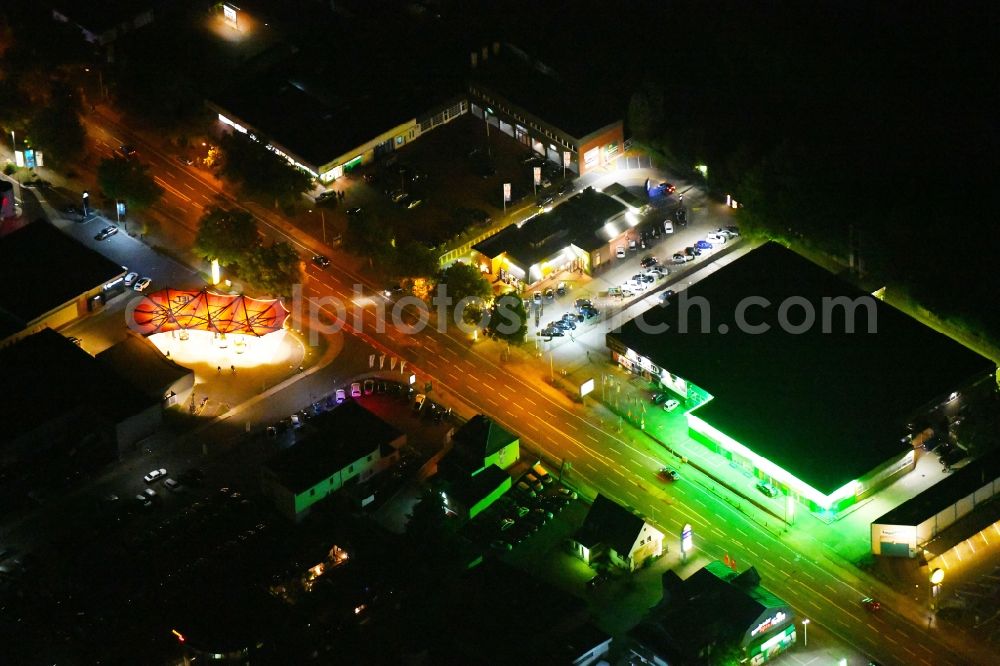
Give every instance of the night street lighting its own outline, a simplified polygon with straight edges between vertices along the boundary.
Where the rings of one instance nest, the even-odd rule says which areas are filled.
[[[810,620],[808,619],[802,619],[803,631],[803,647],[807,647],[808,643],[808,634],[807,630]]]

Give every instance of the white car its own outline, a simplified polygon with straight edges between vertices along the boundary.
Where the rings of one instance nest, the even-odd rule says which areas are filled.
[[[336,389],[336,403],[338,404],[343,403],[346,399],[346,393],[344,389]]]
[[[664,226],[664,232],[669,234],[674,232],[673,224],[671,220],[665,220],[663,224]]]
[[[138,272],[130,272],[124,277],[124,282],[125,286],[132,286],[136,281],[139,277]]]
[[[725,243],[728,241],[728,237],[718,233],[709,234],[706,238],[708,242],[714,245],[720,245]]]
[[[143,477],[146,483],[152,483],[167,475],[167,470],[163,468],[158,469],[153,470]]]
[[[616,249],[616,256],[618,259],[622,259],[626,257],[626,253],[625,248],[624,246],[618,246]]]
[[[676,264],[680,264],[687,263],[695,258],[684,253],[675,253],[672,257],[672,262]]]
[[[352,398],[357,398],[361,397],[362,393],[362,388],[360,383],[356,382],[351,384],[351,394]]]
[[[134,291],[139,292],[143,292],[151,283],[151,278],[148,277],[144,277],[135,282],[133,287]]]
[[[674,411],[680,404],[676,399],[670,399],[664,403],[663,408],[665,411],[670,412]]]

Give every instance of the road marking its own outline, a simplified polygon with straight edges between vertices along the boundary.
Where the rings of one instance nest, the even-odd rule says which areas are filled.
[[[598,439],[596,437],[589,433],[585,433],[586,436],[591,439],[596,443],[600,443]]]
[[[527,402],[536,407],[537,407],[537,403],[529,398],[527,397],[522,397],[521,399]]]
[[[196,191],[194,187],[192,187],[189,183],[185,182],[181,184],[182,185],[192,191]]]
[[[190,198],[185,195],[175,188],[171,186],[157,176],[154,176],[154,181],[168,191],[169,191],[185,201],[190,203],[194,203]]]
[[[627,478],[625,474],[620,471],[617,467],[612,466],[610,469],[613,472],[624,478]]]
[[[883,637],[888,640],[897,645],[900,643],[890,636],[886,634],[882,634]]]

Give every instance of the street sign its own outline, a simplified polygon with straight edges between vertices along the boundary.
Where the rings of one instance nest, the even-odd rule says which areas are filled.
[[[567,168],[570,166],[571,160],[571,153],[568,151],[563,151],[563,166]]]
[[[580,394],[582,398],[587,395],[594,390],[595,386],[595,380],[591,378],[582,383],[580,387]]]
[[[511,183],[503,183],[503,192],[504,202],[511,202]]]
[[[685,554],[693,550],[693,535],[692,526],[689,524],[684,524],[681,534],[681,552]]]
[[[533,168],[534,185],[539,185],[541,182],[541,166],[537,166]],[[508,199],[509,202],[509,196]]]

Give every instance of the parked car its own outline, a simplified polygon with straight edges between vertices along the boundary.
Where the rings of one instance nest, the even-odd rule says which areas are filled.
[[[565,282],[558,282],[556,289],[556,295],[561,296],[565,296],[567,289]]]
[[[163,468],[155,469],[146,474],[143,478],[146,483],[152,483],[166,476],[167,470]]]
[[[661,182],[658,187],[663,194],[671,194],[676,191],[676,187],[672,183],[666,182]]]
[[[638,250],[637,241],[634,239],[630,239],[628,242],[628,248],[630,252],[634,252]]]
[[[599,574],[591,578],[587,583],[587,588],[592,590],[602,585],[607,582],[608,578],[607,574]]]
[[[335,190],[328,190],[319,194],[316,198],[316,202],[320,204],[324,203],[330,200],[337,200],[338,196],[338,192]]]
[[[575,188],[575,186],[571,180],[566,180],[560,185],[557,191],[558,195],[563,195],[573,191]]]
[[[665,220],[663,224],[664,233],[671,234],[675,231],[671,220]]]
[[[625,248],[624,246],[617,246],[616,249],[616,256],[618,259],[622,259],[626,257],[626,253]]]
[[[324,269],[330,266],[330,259],[322,255],[315,255],[312,257],[312,261],[318,268]]]
[[[700,248],[692,246],[685,248],[685,254],[693,259],[695,257],[699,256],[703,253]]]
[[[585,319],[589,319],[598,316],[600,312],[599,310],[593,307],[586,307],[581,310],[581,314]]]
[[[510,542],[500,539],[492,541],[490,545],[492,549],[502,552],[508,552],[513,550],[513,546]]]
[[[541,492],[544,488],[544,487],[540,479],[532,473],[528,472],[523,478],[536,492]]]
[[[102,241],[109,238],[114,235],[118,233],[119,229],[115,226],[111,225],[113,226],[108,226],[100,230],[100,232],[94,236],[94,239],[98,241]]]
[[[587,307],[593,307],[593,304],[590,299],[582,299],[576,299],[574,304],[577,309],[580,310]]]
[[[543,302],[543,298],[541,292],[537,291],[533,293],[532,299],[535,304],[540,304]]]
[[[640,260],[640,266],[644,268],[648,268],[657,264],[658,262],[656,257],[651,255],[647,255]]]
[[[346,399],[346,394],[345,390],[341,388],[336,390],[335,395],[336,399],[336,403],[339,404],[343,403]]]
[[[545,290],[544,295],[546,300],[554,300],[555,296],[555,293],[553,289],[549,288]]]
[[[652,393],[651,399],[652,403],[656,405],[662,404],[664,402],[669,398],[669,394],[660,392]]]
[[[167,478],[164,482],[164,486],[169,490],[177,492],[181,488],[181,484],[176,480],[171,478]]]
[[[405,191],[397,190],[390,193],[390,198],[393,203],[400,203],[409,196]]]
[[[714,245],[719,245],[724,244],[728,241],[728,237],[724,235],[716,233],[712,233],[714,234],[710,234],[705,238],[708,242]]]
[[[778,496],[779,492],[773,485],[764,481],[756,483],[755,488],[763,494],[770,498],[774,498]]]
[[[684,253],[675,253],[672,257],[673,263],[678,264],[683,264],[693,260],[694,256],[689,256]]]
[[[351,384],[351,398],[357,398],[361,397],[362,393],[362,388],[360,382],[355,382]]]
[[[364,387],[363,389],[364,395],[372,395],[375,391],[375,380],[369,379],[364,381]]]
[[[505,531],[511,528],[516,524],[514,520],[509,518],[504,518],[499,522],[498,526],[500,531]]]
[[[531,467],[532,471],[542,482],[546,484],[550,484],[554,482],[553,478],[545,468],[539,463],[536,463]]]
[[[663,409],[668,412],[672,412],[680,405],[679,401],[675,400],[676,399],[672,399],[665,402],[663,406]]]
[[[730,225],[725,227],[725,231],[726,231],[733,237],[740,237],[739,227]]]
[[[700,240],[695,243],[695,248],[703,250],[708,250],[712,249],[712,244],[706,240]]]
[[[570,499],[577,499],[577,493],[571,489],[561,486],[556,490],[559,494]]]
[[[533,498],[537,496],[536,492],[523,480],[517,483],[515,487],[516,490],[523,494]]]
[[[133,290],[137,292],[142,292],[150,286],[151,282],[151,278],[147,277],[143,277],[136,282],[133,287]]]
[[[542,330],[540,334],[545,337],[563,337],[564,333],[561,329],[553,327],[549,325]]]
[[[136,272],[129,272],[124,279],[124,283],[126,287],[132,286],[139,277],[139,274]]]
[[[423,204],[423,200],[418,198],[416,199],[410,200],[406,207],[409,209],[413,209]]]

